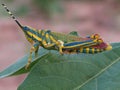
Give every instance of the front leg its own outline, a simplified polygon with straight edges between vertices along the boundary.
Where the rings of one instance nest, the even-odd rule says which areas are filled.
[[[57,43],[57,45],[59,49],[60,54],[63,54],[64,42],[62,40],[58,40]]]
[[[52,35],[50,30],[46,30],[48,31],[45,31],[43,36],[42,37],[42,41],[41,42],[43,47],[47,49],[50,49],[56,47],[54,46],[58,46],[58,42],[59,43]]]
[[[35,52],[35,58],[37,56],[39,47],[39,43],[36,43],[31,47],[30,52],[28,59],[28,61],[25,67],[25,69],[28,69],[29,65],[30,66],[32,59],[32,53]]]
[[[47,47],[53,47],[53,45],[55,49],[55,47],[59,48],[56,50],[59,50],[60,53],[63,54],[63,51],[62,50],[64,42],[61,40],[56,40],[53,36],[50,30],[49,30],[47,31],[46,32],[45,38],[46,40],[44,42],[44,46]],[[50,43],[48,45],[45,43],[49,41]]]
[[[55,43],[53,41],[52,43],[49,37],[49,34],[46,32],[44,36],[42,36],[42,41],[41,42],[43,47],[47,49],[49,49],[54,46],[55,46]]]

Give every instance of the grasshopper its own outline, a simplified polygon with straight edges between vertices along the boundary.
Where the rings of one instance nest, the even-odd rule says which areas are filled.
[[[2,5],[6,10],[8,13],[13,19],[21,29],[24,33],[26,38],[31,44],[32,46],[30,50],[30,54],[28,58],[28,63],[27,63],[25,68],[27,69],[29,66],[31,62],[32,58],[32,53],[35,52],[35,56],[37,56],[38,51],[39,47],[40,46],[46,49],[51,50],[56,50],[60,52],[61,54],[65,54],[65,52],[72,53],[70,52],[81,53],[87,53],[91,54],[98,53],[103,51],[112,49],[112,46],[106,43],[102,40],[98,34],[94,34],[84,38],[79,36],[78,36],[77,32],[73,31],[68,34],[61,33],[55,32],[50,31],[52,30],[42,30],[44,29],[39,30],[32,28],[31,27],[22,25],[10,11],[5,4],[2,4]]]

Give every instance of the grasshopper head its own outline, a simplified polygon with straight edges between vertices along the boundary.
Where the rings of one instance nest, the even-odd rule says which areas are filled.
[[[22,29],[24,33],[27,40],[31,43],[33,43],[33,36],[32,38],[33,34],[33,30],[34,31],[31,27],[27,26],[23,26]]]
[[[28,26],[23,26],[22,29],[24,32],[30,31],[31,28]]]

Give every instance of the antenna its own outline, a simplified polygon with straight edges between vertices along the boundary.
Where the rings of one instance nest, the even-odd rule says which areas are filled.
[[[20,28],[24,28],[22,26],[16,18],[10,11],[5,4],[2,4],[2,5],[6,10],[8,13],[18,25]]]

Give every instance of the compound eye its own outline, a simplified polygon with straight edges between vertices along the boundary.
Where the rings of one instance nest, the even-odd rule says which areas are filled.
[[[103,40],[102,39],[98,39],[98,43],[103,43]]]
[[[100,35],[99,34],[95,34],[94,37],[94,39],[99,39],[100,37]]]

